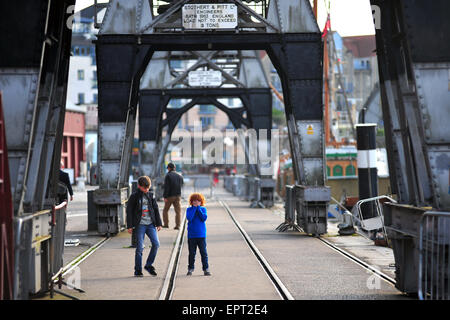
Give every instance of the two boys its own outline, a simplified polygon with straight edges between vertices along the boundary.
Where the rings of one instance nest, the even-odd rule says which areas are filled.
[[[162,224],[157,203],[152,193],[149,191],[151,184],[150,177],[143,176],[138,179],[138,190],[129,197],[127,207],[127,227],[130,235],[135,228],[137,241],[135,256],[135,270],[134,275],[137,277],[142,277],[142,254],[145,235],[149,237],[152,245],[151,250],[147,259],[144,269],[149,272],[152,276],[156,276],[157,274],[153,265],[160,244],[157,232],[161,230]],[[188,235],[189,257],[188,271],[187,275],[191,275],[194,270],[195,254],[198,246],[201,256],[203,271],[205,276],[210,276],[206,246],[206,229],[205,222],[207,218],[207,211],[204,206],[205,200],[202,194],[198,193],[192,193],[189,199],[190,206],[186,211],[186,217],[188,221]]]

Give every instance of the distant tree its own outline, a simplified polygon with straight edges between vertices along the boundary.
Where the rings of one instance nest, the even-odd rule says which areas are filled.
[[[274,108],[272,110],[272,119],[275,124],[279,127],[285,126],[286,124],[285,112]]]

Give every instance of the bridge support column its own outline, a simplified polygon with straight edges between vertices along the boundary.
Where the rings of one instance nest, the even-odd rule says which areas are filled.
[[[116,36],[100,36],[96,44],[99,85],[99,123],[98,130],[99,152],[98,163],[99,189],[94,192],[93,200],[97,207],[98,232],[102,234],[116,234],[126,225],[125,202],[129,194],[128,180],[136,120],[136,112],[140,79],[153,53],[149,46],[128,45],[117,40]]]
[[[299,197],[295,198],[297,213],[297,223],[306,233],[317,235],[327,233],[327,205],[331,197],[330,188],[325,186],[325,169],[323,129],[322,82],[323,73],[322,64],[323,46],[320,33],[311,33],[309,34],[296,34],[284,35],[281,44],[271,44],[269,52],[272,60],[279,73],[283,88],[285,103],[285,107],[294,173]]]
[[[255,166],[257,171],[255,179],[256,187],[251,207],[271,207],[274,203],[274,197],[276,181],[273,178],[273,170],[274,160],[278,158],[278,147],[272,150],[271,146],[272,136],[272,95],[270,89],[258,89],[252,91],[244,101],[247,107],[248,113],[252,126],[256,130],[257,138],[257,148],[249,151],[256,150],[257,154],[258,164]],[[277,153],[274,157],[272,152]]]

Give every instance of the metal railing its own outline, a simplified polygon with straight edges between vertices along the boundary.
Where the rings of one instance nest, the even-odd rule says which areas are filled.
[[[419,259],[418,282],[418,295],[420,300],[450,300],[450,220],[450,212],[430,212],[423,213],[419,230]]]
[[[302,231],[300,227],[296,224],[296,216],[295,212],[296,206],[296,200],[295,185],[286,185],[286,190],[285,213],[285,221],[279,225],[276,229],[280,232],[284,232],[290,229],[296,230],[300,232]]]
[[[359,200],[356,204],[352,210],[354,220],[356,220],[359,228],[369,232],[372,231],[382,229],[384,235],[384,239],[388,242],[388,238],[384,222],[384,218],[382,205],[379,200],[385,199],[390,202],[397,203],[395,200],[385,195]],[[365,219],[362,213],[361,206],[374,201],[375,207],[376,216],[371,218]]]

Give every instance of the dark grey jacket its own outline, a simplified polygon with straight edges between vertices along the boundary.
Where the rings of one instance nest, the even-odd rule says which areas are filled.
[[[132,194],[128,200],[126,209],[127,215],[127,227],[128,229],[137,227],[140,223],[141,218],[142,214],[142,201],[140,201],[143,196],[147,196],[149,204],[150,213],[150,217],[155,227],[162,226],[162,224],[157,202],[156,201],[153,195],[153,193],[149,192],[145,194],[138,189],[135,193]]]
[[[171,171],[166,174],[164,184],[164,190],[163,197],[166,198],[173,196],[181,196],[181,188],[184,182],[182,176],[178,173],[174,171]]]

